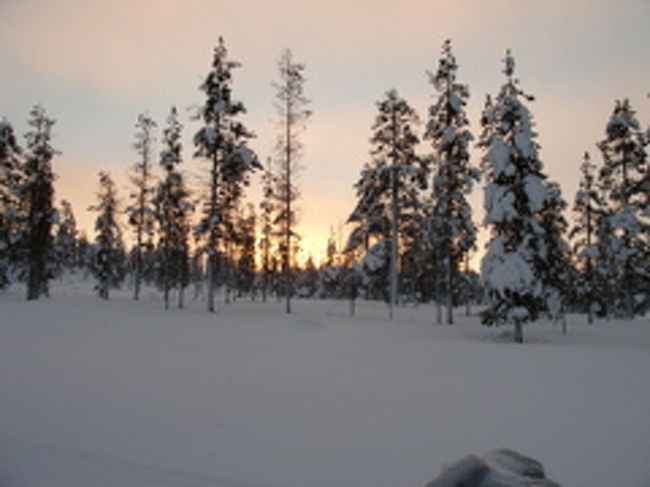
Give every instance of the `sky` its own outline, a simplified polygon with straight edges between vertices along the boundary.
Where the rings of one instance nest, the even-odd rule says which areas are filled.
[[[291,48],[295,59],[307,65],[305,90],[313,115],[303,135],[305,150],[299,182],[301,192],[299,233],[303,236],[304,256],[322,257],[330,230],[346,233],[345,222],[355,202],[353,185],[363,164],[369,160],[369,137],[377,101],[393,87],[417,110],[423,120],[436,95],[425,72],[435,70],[443,41],[450,38],[460,69],[457,77],[471,89],[468,112],[475,136],[481,132],[478,122],[486,94],[495,94],[504,81],[501,62],[508,47],[515,55],[521,87],[536,98],[529,106],[537,125],[542,159],[549,177],[561,183],[565,199],[571,203],[578,184],[582,154],[589,149],[597,160],[595,143],[603,138],[605,125],[617,99],[629,98],[643,127],[650,125],[650,3],[646,0],[544,0],[394,0],[237,0],[0,0],[0,117],[6,117],[23,137],[30,108],[39,102],[56,121],[54,145],[62,152],[54,161],[57,200],[70,200],[78,221],[92,239],[94,215],[86,210],[94,202],[99,170],[109,171],[120,187],[123,204],[128,200],[128,170],[138,159],[133,147],[137,114],[148,113],[162,126],[172,104],[179,108],[185,128],[184,169],[195,183],[205,178],[205,162],[192,157],[191,137],[200,127],[190,116],[203,99],[199,87],[210,66],[214,46],[222,35],[231,57],[243,65],[234,73],[233,94],[247,106],[244,122],[258,135],[250,144],[263,162],[272,155],[276,135],[273,81],[278,78],[277,60],[284,48]],[[482,220],[482,183],[471,196],[477,224]],[[248,193],[251,202],[259,203],[259,177],[255,177]],[[472,162],[478,165],[481,153],[476,150]]]

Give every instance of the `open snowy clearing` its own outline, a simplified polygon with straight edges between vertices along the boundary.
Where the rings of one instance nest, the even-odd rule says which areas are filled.
[[[123,292],[106,303],[91,295],[90,284],[55,286],[52,299],[27,304],[15,289],[0,297],[0,485],[4,487],[119,487],[161,486],[204,487],[420,487],[435,477],[443,463],[501,447],[516,449],[543,462],[549,477],[567,486],[650,486],[650,322],[646,319],[633,322],[599,322],[590,328],[581,316],[570,319],[568,336],[562,336],[560,327],[542,323],[525,327],[526,345],[503,342],[505,330],[479,327],[477,318],[461,318],[455,327],[433,325],[434,309],[427,307],[400,309],[394,322],[388,322],[384,305],[360,302],[357,318],[348,318],[346,302],[295,301],[295,315],[284,315],[281,304],[241,301],[208,315],[202,303],[189,302],[189,309],[164,311],[154,292],[135,304]]]

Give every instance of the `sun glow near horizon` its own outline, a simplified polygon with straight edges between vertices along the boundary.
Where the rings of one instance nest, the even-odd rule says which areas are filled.
[[[501,60],[506,49],[512,47],[522,88],[537,98],[530,107],[537,124],[542,159],[550,178],[562,184],[564,198],[570,203],[577,188],[580,161],[585,149],[594,152],[616,99],[629,97],[644,127],[650,119],[647,81],[650,77],[646,39],[650,24],[650,3],[631,0],[616,2],[578,0],[566,3],[467,0],[461,4],[452,0],[376,2],[369,13],[367,3],[355,0],[314,1],[280,0],[273,3],[251,0],[233,6],[222,0],[131,2],[119,0],[80,1],[9,0],[0,3],[0,117],[6,117],[22,135],[30,106],[39,101],[56,120],[54,146],[63,153],[55,159],[57,201],[68,198],[81,225],[92,239],[95,215],[86,209],[94,203],[99,170],[108,170],[117,182],[124,204],[128,193],[126,174],[137,157],[131,146],[137,113],[148,112],[162,125],[171,105],[176,105],[184,116],[185,151],[183,167],[189,174],[200,174],[202,162],[191,157],[191,137],[196,128],[190,118],[203,96],[198,89],[210,65],[213,47],[222,35],[233,59],[243,63],[234,73],[233,94],[247,106],[246,125],[259,135],[250,143],[262,161],[273,153],[275,133],[274,91],[272,81],[278,79],[276,62],[283,48],[291,48],[297,60],[306,64],[306,92],[313,114],[304,133],[304,169],[298,183],[301,193],[298,233],[302,235],[300,262],[312,255],[318,263],[324,255],[331,226],[337,233],[354,205],[354,183],[368,157],[370,130],[376,111],[375,102],[394,86],[424,118],[435,94],[425,73],[436,68],[442,42],[450,37],[459,65],[459,81],[468,85],[471,93],[467,111],[474,136],[481,132],[478,122],[486,93],[495,93],[503,83]],[[482,220],[482,190],[479,186],[472,197],[476,225]],[[485,239],[481,235],[471,266],[477,270]],[[260,201],[255,177],[247,197],[256,206]]]

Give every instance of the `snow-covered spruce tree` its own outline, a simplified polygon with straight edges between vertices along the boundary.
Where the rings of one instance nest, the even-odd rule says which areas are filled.
[[[58,270],[60,272],[66,271],[71,272],[77,267],[77,246],[78,232],[75,217],[70,203],[66,200],[62,200],[59,212],[59,219],[54,244]]]
[[[95,223],[96,237],[94,247],[94,256],[91,266],[91,271],[97,282],[95,287],[101,299],[108,299],[110,289],[119,287],[124,277],[124,268],[125,254],[122,241],[120,225],[117,219],[119,213],[116,187],[109,174],[105,172],[99,172],[99,190],[97,194],[98,203],[88,209],[98,213]]]
[[[291,314],[291,297],[293,290],[293,284],[291,278],[292,250],[298,237],[295,232],[296,216],[295,205],[300,195],[296,183],[299,162],[305,147],[299,138],[312,112],[305,107],[310,103],[304,94],[304,75],[305,65],[294,61],[292,52],[287,48],[282,54],[278,63],[279,73],[279,81],[273,83],[276,91],[278,118],[278,135],[276,144],[277,184],[274,194],[278,203],[275,224],[281,229],[282,237],[280,252],[282,257],[285,301],[285,311]]]
[[[547,254],[547,243],[540,217],[548,198],[542,164],[538,154],[538,146],[531,113],[522,100],[532,101],[533,97],[525,94],[518,86],[518,82],[514,77],[515,61],[509,50],[506,55],[504,73],[508,79],[494,101],[488,98],[482,117],[483,132],[479,144],[485,151],[483,161],[486,184],[485,193],[485,223],[490,229],[491,237],[482,261],[482,278],[486,287],[488,306],[482,316],[483,324],[490,325],[504,323],[513,324],[515,329],[514,341],[523,343],[523,324],[535,320],[544,308],[544,285],[540,268],[545,262]]]
[[[153,245],[154,223],[155,219],[152,199],[154,190],[153,183],[152,165],[154,136],[153,132],[156,126],[154,121],[148,114],[139,114],[136,125],[136,141],[133,146],[140,157],[132,169],[131,181],[135,189],[130,195],[131,203],[126,209],[129,223],[132,227],[135,235],[135,241],[131,256],[134,285],[134,301],[139,299],[145,259],[145,255],[151,252]]]
[[[472,191],[473,183],[479,181],[479,170],[470,166],[469,144],[473,140],[465,110],[469,93],[467,86],[457,82],[456,77],[458,66],[451,49],[451,44],[448,39],[444,44],[436,73],[428,73],[430,81],[439,94],[437,100],[429,109],[429,117],[424,138],[430,141],[433,149],[434,172],[433,183],[433,217],[438,223],[436,227],[438,231],[433,234],[438,259],[443,259],[443,264],[435,275],[439,283],[444,277],[446,293],[446,320],[448,324],[453,324],[453,309],[454,291],[461,282],[457,279],[461,264],[470,250],[475,247],[477,229],[472,221],[471,208],[466,197]]]
[[[221,37],[214,51],[212,66],[200,88],[205,94],[205,100],[198,115],[203,124],[202,128],[194,135],[194,143],[196,147],[195,157],[208,160],[210,167],[208,198],[203,207],[203,216],[195,231],[202,239],[202,249],[207,255],[208,311],[215,312],[215,294],[219,257],[223,241],[226,237],[224,227],[229,221],[230,210],[244,187],[249,184],[249,175],[251,171],[261,167],[255,154],[246,145],[247,140],[254,135],[236,118],[245,112],[244,104],[231,98],[232,70],[240,66],[238,62],[229,60],[224,42]]]
[[[21,209],[18,242],[17,260],[21,277],[27,282],[27,300],[36,300],[42,295],[48,295],[49,290],[48,284],[54,273],[54,248],[53,227],[58,218],[54,203],[54,191],[53,182],[55,177],[52,168],[52,160],[58,153],[51,144],[52,130],[55,120],[48,117],[44,108],[38,104],[30,112],[29,131],[26,135],[26,148],[22,170],[22,181],[18,189]]]
[[[163,291],[165,309],[169,309],[169,293],[172,288],[176,288],[178,292],[178,307],[182,308],[184,304],[184,290],[189,284],[189,244],[190,220],[193,209],[189,192],[186,187],[183,176],[178,167],[182,161],[181,154],[182,148],[181,139],[182,125],[178,120],[177,108],[172,106],[162,138],[163,149],[160,155],[160,164],[164,172],[164,179],[158,184],[153,202],[158,231],[158,247],[157,251],[158,263],[156,267],[158,271],[158,283]]]
[[[362,169],[358,180],[354,185],[358,200],[347,221],[353,227],[350,232],[344,253],[360,260],[360,287],[363,283],[366,299],[383,299],[389,302],[389,258],[390,250],[386,244],[390,236],[390,223],[385,201],[381,196],[385,189],[381,185],[379,168],[376,163],[366,163]]]
[[[4,119],[0,122],[0,289],[4,288],[10,284],[10,277],[12,257],[16,235],[18,231],[18,223],[20,211],[19,200],[16,195],[20,184],[20,158],[21,150],[17,142],[12,125]]]
[[[356,225],[348,243],[347,250],[351,250],[363,243],[368,250],[364,259],[364,263],[370,272],[379,271],[388,261],[390,275],[389,314],[392,320],[398,298],[399,286],[398,261],[401,237],[404,229],[420,209],[421,193],[426,187],[427,172],[426,161],[417,156],[415,150],[419,140],[412,127],[419,122],[414,109],[393,90],[389,90],[384,99],[377,103],[379,112],[372,127],[373,133],[371,140],[371,162],[365,165],[360,180],[356,185],[358,198],[358,203],[347,221]]]
[[[602,249],[609,253],[617,273],[617,282],[613,289],[615,293],[609,298],[614,300],[617,314],[629,318],[646,310],[650,304],[650,263],[649,259],[650,209],[648,202],[650,190],[650,171],[648,164],[647,148],[649,143],[641,128],[629,100],[617,101],[606,127],[606,138],[597,145],[602,153],[604,162],[599,175],[601,185],[609,201],[610,211],[604,223],[612,230],[611,246]]]
[[[588,152],[585,152],[581,168],[581,179],[574,200],[573,211],[575,215],[574,222],[569,234],[572,244],[572,251],[578,267],[576,287],[576,298],[580,304],[585,306],[588,316],[588,321],[591,325],[594,320],[596,283],[594,272],[595,259],[597,255],[596,223],[599,214],[602,210],[602,203],[596,180],[596,169]]]

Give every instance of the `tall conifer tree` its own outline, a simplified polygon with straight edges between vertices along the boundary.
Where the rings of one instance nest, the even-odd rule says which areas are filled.
[[[575,215],[574,224],[571,229],[569,235],[573,243],[572,250],[577,261],[578,269],[576,287],[575,292],[579,301],[585,305],[587,311],[589,324],[593,323],[594,319],[596,292],[595,260],[597,253],[596,225],[598,216],[602,209],[602,201],[598,190],[596,178],[596,169],[588,152],[585,152],[581,168],[581,179],[574,200],[573,211]]]
[[[414,109],[394,90],[389,90],[384,99],[377,103],[379,112],[372,127],[371,150],[372,161],[364,166],[357,188],[358,203],[347,221],[356,225],[350,237],[346,251],[351,251],[363,244],[366,248],[365,267],[372,274],[388,264],[389,280],[389,314],[392,320],[399,293],[399,271],[400,239],[404,229],[420,209],[422,190],[426,189],[427,169],[426,161],[416,155],[415,148],[420,141],[413,130],[419,119]],[[370,240],[377,242],[370,247]]]
[[[482,117],[483,131],[479,145],[486,151],[483,161],[487,185],[485,191],[485,224],[490,228],[491,238],[482,261],[482,277],[487,289],[488,306],[483,315],[483,322],[487,325],[506,323],[513,324],[515,329],[514,340],[519,343],[523,343],[523,324],[537,319],[539,313],[544,307],[544,285],[541,268],[548,254],[546,235],[539,216],[549,199],[542,163],[538,155],[538,146],[531,113],[524,104],[524,100],[532,101],[533,97],[525,94],[519,87],[514,75],[515,62],[509,50],[504,61],[507,80],[494,101],[488,98]]]
[[[439,94],[437,100],[429,109],[429,119],[424,137],[431,142],[433,149],[434,172],[433,183],[433,217],[437,223],[433,225],[437,231],[433,234],[437,257],[443,261],[443,265],[439,267],[442,272],[435,272],[438,283],[444,275],[446,286],[446,320],[448,324],[453,324],[453,302],[454,290],[459,284],[458,276],[461,264],[470,250],[475,246],[477,230],[472,221],[472,213],[467,198],[479,176],[479,170],[470,166],[469,145],[473,138],[465,110],[469,94],[467,86],[457,82],[456,77],[458,65],[451,49],[451,44],[449,40],[444,43],[437,71],[429,74],[430,81]]]
[[[178,307],[182,308],[184,304],[184,290],[189,283],[189,243],[190,219],[193,206],[189,200],[189,192],[186,187],[183,176],[178,167],[182,161],[181,154],[182,148],[181,139],[182,125],[178,120],[177,109],[173,106],[167,119],[167,125],[163,132],[163,149],[160,155],[160,164],[164,172],[164,179],[158,184],[155,197],[153,201],[158,228],[158,283],[163,289],[165,308],[169,308],[169,293],[172,288],[176,288],[178,292]]]
[[[279,132],[276,145],[277,159],[276,188],[274,194],[278,202],[275,223],[281,228],[282,238],[280,249],[282,258],[285,301],[285,308],[287,313],[291,313],[291,296],[293,292],[292,271],[292,251],[296,243],[297,235],[295,231],[296,217],[295,205],[299,196],[299,191],[296,183],[300,160],[304,147],[300,137],[307,121],[311,115],[311,111],[306,108],[309,102],[304,93],[304,87],[305,79],[304,75],[305,65],[294,61],[292,52],[288,48],[282,54],[278,63],[280,80],[273,84],[277,91],[278,128]]]
[[[649,142],[641,129],[635,113],[627,99],[617,102],[606,127],[606,138],[598,144],[605,160],[599,175],[601,186],[610,203],[609,213],[603,223],[611,229],[610,246],[601,245],[603,252],[608,253],[611,263],[615,266],[616,280],[614,300],[617,314],[630,318],[646,309],[650,306],[650,262],[648,258],[650,225],[648,221],[650,185],[650,171],[648,167],[647,147]]]
[[[96,237],[94,248],[94,258],[91,265],[91,270],[97,281],[96,289],[100,298],[109,299],[110,289],[118,287],[124,278],[124,261],[125,255],[119,223],[117,219],[119,214],[116,186],[107,172],[99,172],[99,190],[97,194],[98,201],[96,205],[90,207],[90,210],[98,212],[95,224]]]
[[[22,168],[23,176],[19,190],[21,201],[21,227],[19,259],[23,276],[27,283],[27,300],[34,300],[49,293],[48,283],[54,273],[53,227],[57,219],[57,213],[54,207],[54,190],[53,183],[55,178],[52,168],[52,160],[59,152],[51,146],[52,130],[55,120],[48,117],[44,108],[38,104],[30,112],[31,117],[29,121],[30,130],[26,135],[26,151]]]
[[[245,144],[254,135],[237,118],[246,111],[243,103],[232,99],[232,70],[241,66],[238,62],[229,60],[224,42],[221,37],[213,55],[212,67],[200,88],[205,94],[205,100],[198,115],[204,126],[194,135],[195,157],[208,160],[210,169],[208,196],[203,208],[203,216],[196,229],[197,235],[203,238],[203,251],[207,254],[208,311],[215,312],[215,293],[219,258],[223,250],[222,246],[227,235],[230,212],[243,187],[249,184],[249,173],[253,170],[261,167],[255,154]]]
[[[130,194],[132,202],[126,209],[129,219],[129,223],[133,228],[135,236],[135,243],[132,251],[134,287],[134,300],[138,300],[145,267],[145,259],[152,251],[154,228],[154,212],[152,204],[153,190],[153,144],[155,140],[153,131],[155,130],[156,124],[150,116],[145,114],[139,114],[136,126],[136,141],[133,146],[140,157],[139,161],[133,166],[131,180],[134,187],[134,192]]]

